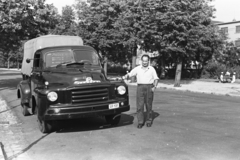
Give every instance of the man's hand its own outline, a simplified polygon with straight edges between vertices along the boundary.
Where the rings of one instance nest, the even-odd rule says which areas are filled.
[[[155,86],[152,88],[152,92],[154,92],[156,88]]]
[[[121,79],[126,80],[128,78],[128,74],[127,74],[121,77],[123,78]]]

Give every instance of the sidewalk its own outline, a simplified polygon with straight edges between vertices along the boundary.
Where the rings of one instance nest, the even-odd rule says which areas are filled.
[[[195,80],[181,80],[180,85],[181,83],[181,87],[174,87],[174,80],[159,80],[159,82],[157,88],[170,89],[182,91],[186,91],[202,93],[219,95],[234,96],[240,96],[240,80],[236,80],[236,82],[234,83],[220,83],[216,80],[212,79],[199,79]],[[124,81],[129,85],[138,85],[135,83],[130,83],[130,81],[128,80]]]

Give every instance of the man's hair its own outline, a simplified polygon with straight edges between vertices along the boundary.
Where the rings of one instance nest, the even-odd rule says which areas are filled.
[[[149,55],[146,55],[146,54],[142,56],[141,59],[142,61],[143,59],[143,57],[147,57],[149,61],[150,59]]]

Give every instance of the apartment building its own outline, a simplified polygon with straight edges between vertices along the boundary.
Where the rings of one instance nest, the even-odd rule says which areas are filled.
[[[228,39],[226,39],[230,42],[232,42],[236,45],[234,46],[240,47],[240,21],[231,21],[233,22],[217,23],[215,24],[219,27],[220,31],[221,31],[227,35]]]

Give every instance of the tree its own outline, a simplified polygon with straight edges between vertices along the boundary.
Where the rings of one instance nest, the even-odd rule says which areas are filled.
[[[176,68],[175,85],[176,87],[180,86],[180,83],[182,68],[185,64],[189,64],[193,61],[197,61],[201,63],[201,65],[205,65],[215,52],[218,52],[219,48],[222,44],[222,40],[219,38],[215,28],[210,19],[213,15],[214,9],[208,5],[209,0],[150,0],[146,1],[142,0],[89,0],[88,3],[78,0],[75,9],[77,13],[79,21],[79,32],[85,41],[85,43],[93,46],[99,51],[106,55],[109,59],[119,61],[123,59],[127,60],[132,58],[132,67],[135,67],[136,50],[138,45],[146,51],[159,51],[162,68],[164,68],[165,63],[175,64]]]
[[[47,34],[49,30],[55,27],[56,17],[56,9],[53,5],[44,4],[44,0],[33,1],[31,0],[1,0],[0,3],[0,50],[2,50],[4,57],[5,55],[8,60],[11,54],[16,54],[17,51],[22,44],[23,40],[31,39],[39,36]]]
[[[167,7],[167,11],[163,13],[162,18],[162,24],[163,40],[167,42],[165,49],[164,47],[165,52],[169,53],[171,58],[173,62],[177,64],[175,78],[175,82],[174,86],[179,88],[180,84],[182,66],[184,61],[189,63],[190,61],[196,60],[197,54],[201,53],[200,57],[206,56],[209,60],[211,57],[211,50],[213,46],[210,42],[214,40],[215,32],[211,28],[211,20],[213,9],[209,7],[207,1],[201,0],[196,1],[194,0],[166,0],[165,3]]]
[[[220,54],[216,54],[214,55],[214,59],[219,63],[225,65],[227,69],[235,67],[235,66],[239,66],[240,64],[240,49],[239,49],[231,42],[226,42],[225,46],[221,53]]]
[[[88,3],[78,0],[75,6],[75,10],[77,11],[77,15],[79,23],[79,30],[80,30],[79,34],[83,39],[85,43],[92,46],[99,52],[106,56],[109,60],[114,61],[126,61],[127,52],[123,51],[128,51],[123,45],[119,43],[119,40],[116,35],[118,31],[115,27],[115,23],[118,17],[121,12],[120,5],[116,1],[102,0],[89,0]]]
[[[58,23],[54,29],[52,30],[51,31],[52,34],[65,35],[78,35],[77,32],[77,25],[75,21],[75,14],[73,8],[73,7],[66,5],[67,6],[63,7],[62,11],[62,15],[60,16],[59,14],[58,19]]]
[[[142,45],[143,40],[141,37],[141,33],[143,33],[144,24],[143,17],[144,15],[142,11],[142,5],[145,5],[139,0],[122,0],[118,2],[121,7],[121,11],[116,22],[115,23],[116,35],[115,35],[119,42],[121,44],[125,47],[127,47],[130,52],[131,57],[132,61],[132,67],[133,69],[136,65],[136,57],[138,45]]]

